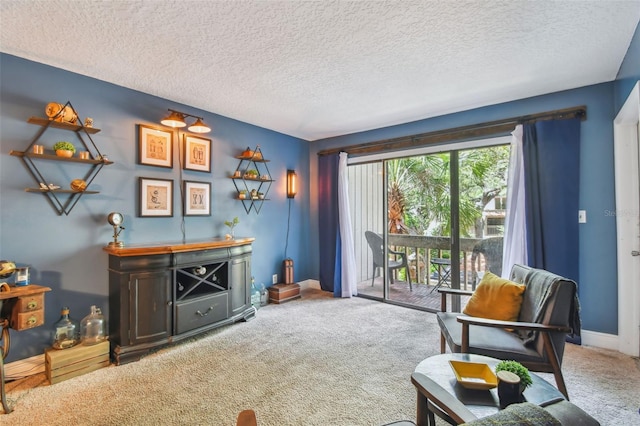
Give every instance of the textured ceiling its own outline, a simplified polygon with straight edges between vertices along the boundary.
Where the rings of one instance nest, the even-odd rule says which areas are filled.
[[[614,80],[640,18],[640,1],[557,1],[553,0],[465,1],[255,1],[204,1],[182,0],[111,1],[89,0],[62,1],[0,0],[0,51],[47,64],[301,138],[311,140],[387,126],[511,100]]]

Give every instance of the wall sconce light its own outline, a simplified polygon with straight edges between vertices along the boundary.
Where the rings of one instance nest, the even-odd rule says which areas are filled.
[[[188,127],[188,130],[195,133],[208,133],[212,129],[203,122],[203,118],[193,115],[177,111],[172,109],[167,110],[171,112],[168,116],[161,120],[161,123],[166,126],[174,128],[182,128],[187,125],[185,119],[187,117],[192,117],[197,119],[193,124]]]
[[[297,176],[294,170],[287,170],[287,198],[291,198],[290,199],[294,198],[297,193]]]

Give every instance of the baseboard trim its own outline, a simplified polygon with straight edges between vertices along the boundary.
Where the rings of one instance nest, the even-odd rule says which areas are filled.
[[[5,376],[7,381],[20,379],[45,372],[45,364],[44,353],[12,362],[5,365]]]
[[[320,290],[321,289],[320,284],[318,280],[317,280],[308,279],[297,283],[300,285],[301,289],[311,288],[312,289],[316,289]]]
[[[581,339],[582,345],[586,346],[590,346],[618,351],[619,350],[618,337],[617,335],[608,334],[604,333],[586,330],[581,330]]]

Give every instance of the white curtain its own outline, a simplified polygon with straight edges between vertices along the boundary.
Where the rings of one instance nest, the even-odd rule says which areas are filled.
[[[507,185],[507,200],[504,235],[503,253],[502,276],[508,278],[513,265],[518,264],[527,265],[527,257],[525,211],[524,166],[523,157],[523,126],[518,124],[512,134],[512,138],[510,156],[509,173]]]
[[[341,297],[349,297],[357,295],[356,270],[356,262],[355,258],[353,234],[351,223],[351,218],[349,205],[347,167],[348,154],[342,151],[339,156],[338,181],[338,199],[339,221],[341,244]]]

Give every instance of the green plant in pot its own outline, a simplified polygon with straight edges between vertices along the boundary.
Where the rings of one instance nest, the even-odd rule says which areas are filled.
[[[70,142],[64,141],[60,141],[53,144],[53,149],[56,153],[56,155],[64,157],[71,157],[75,154],[76,150],[75,146]]]
[[[520,363],[516,361],[510,360],[503,360],[498,363],[495,368],[495,372],[496,374],[501,371],[507,371],[516,374],[520,379],[520,388],[522,392],[533,383],[530,375],[529,370]]]

